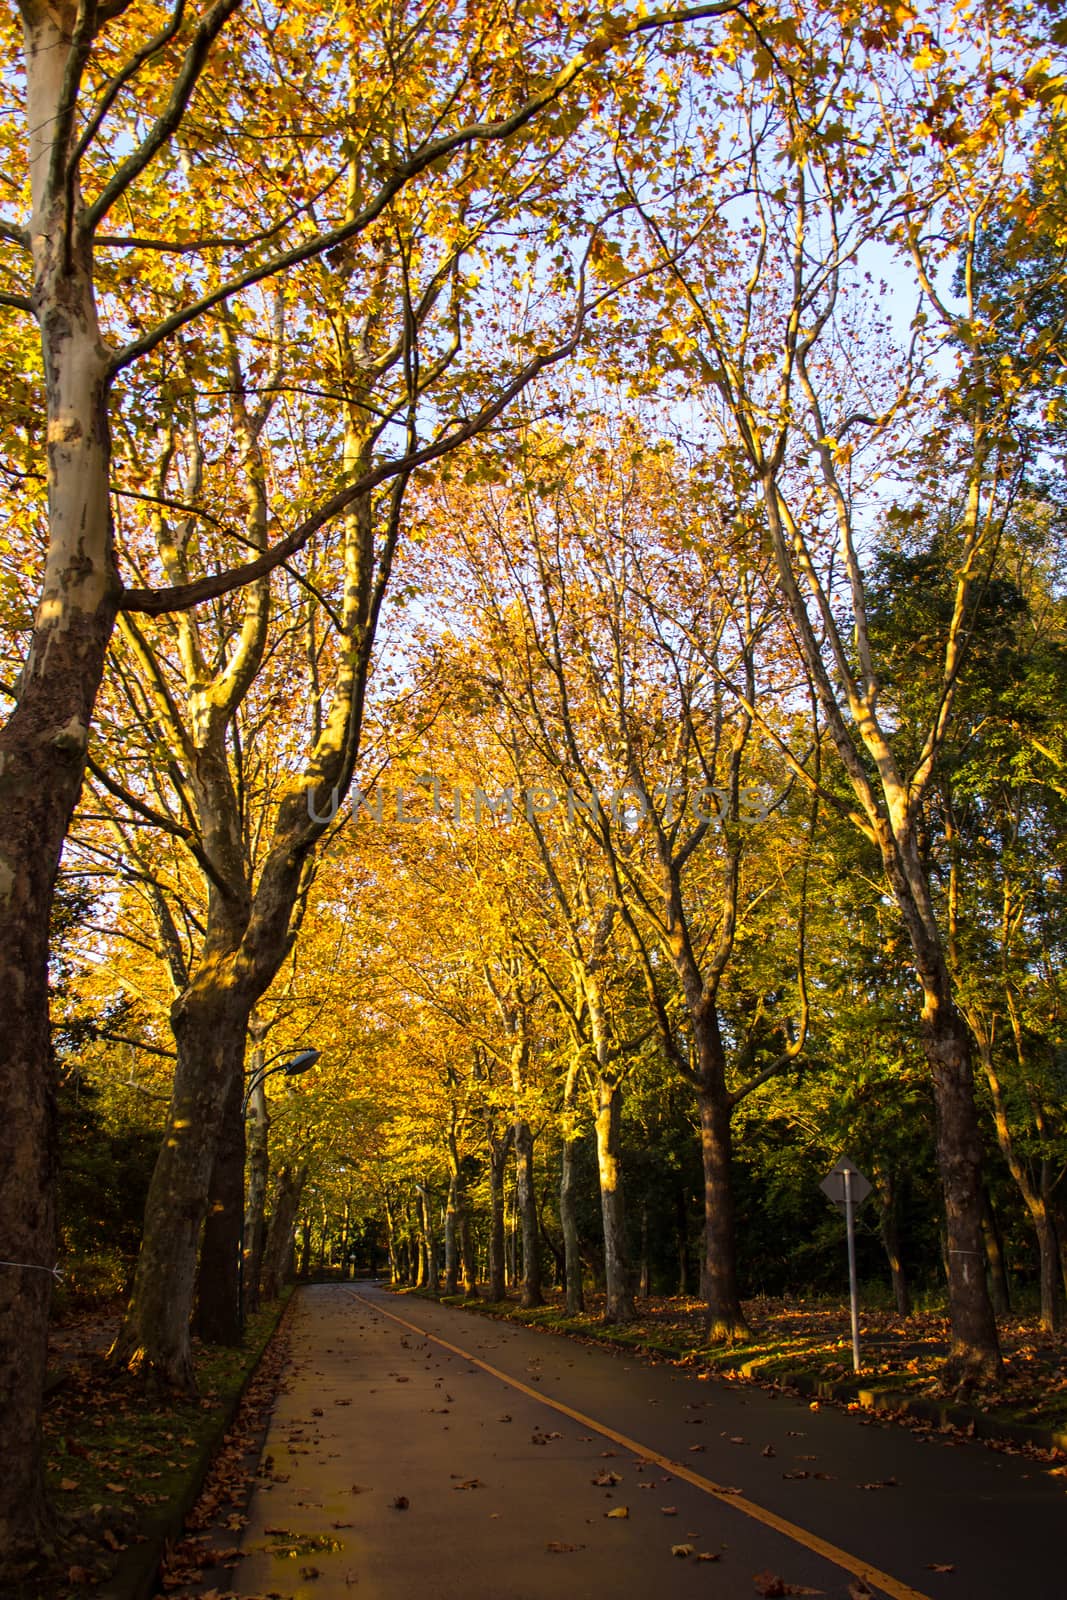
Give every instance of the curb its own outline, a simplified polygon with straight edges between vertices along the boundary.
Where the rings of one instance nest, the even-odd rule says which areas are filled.
[[[289,1295],[276,1320],[257,1348],[239,1386],[224,1404],[189,1468],[188,1475],[179,1494],[165,1506],[147,1514],[137,1530],[144,1541],[129,1545],[120,1557],[111,1576],[93,1591],[98,1600],[153,1600],[166,1548],[182,1536],[186,1517],[198,1500],[211,1465],[231,1426],[268,1346],[284,1325],[296,1296]]]
[[[808,1370],[767,1372],[757,1358],[734,1368],[744,1379],[817,1399],[856,1405],[862,1410],[912,1418],[942,1428],[955,1428],[974,1438],[1067,1454],[1067,1428],[1053,1429],[1007,1420],[957,1402],[915,1398],[902,1391],[876,1388],[861,1383],[822,1379]],[[615,1336],[610,1331],[580,1332],[490,1310],[475,1301],[457,1301],[415,1290],[418,1296],[474,1313],[491,1320],[515,1322],[523,1326],[615,1348],[660,1357],[679,1359],[678,1350],[652,1341],[636,1341]],[[710,1375],[726,1383],[738,1381],[716,1367],[707,1366]]]

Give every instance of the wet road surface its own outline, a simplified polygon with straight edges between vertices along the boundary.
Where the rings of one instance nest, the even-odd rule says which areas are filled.
[[[734,1387],[631,1354],[594,1347],[361,1284],[314,1286],[300,1295],[292,1328],[293,1372],[276,1408],[264,1450],[264,1483],[252,1499],[240,1566],[230,1581],[238,1595],[304,1600],[592,1600],[595,1596],[750,1600],[758,1594],[819,1593],[832,1600],[871,1595],[898,1600],[1067,1600],[1067,1482],[1027,1460],[904,1430],[749,1387]]]

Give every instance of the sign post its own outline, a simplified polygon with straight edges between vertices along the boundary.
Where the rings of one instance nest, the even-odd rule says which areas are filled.
[[[842,1156],[819,1186],[845,1214],[850,1287],[850,1313],[854,1372],[860,1372],[860,1358],[858,1299],[855,1244],[855,1207],[869,1195],[871,1186],[862,1173],[846,1158]]]

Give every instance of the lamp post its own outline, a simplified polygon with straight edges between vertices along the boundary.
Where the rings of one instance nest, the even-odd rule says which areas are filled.
[[[282,1061],[278,1061],[279,1052],[267,1062],[255,1068],[250,1076],[242,1102],[242,1124],[246,1118],[252,1097],[258,1093],[268,1077],[279,1074],[289,1077],[299,1076],[308,1071],[320,1058],[321,1053],[313,1048],[306,1048]],[[245,1206],[243,1196],[240,1213],[238,1268],[238,1324],[243,1336],[244,1324],[244,1298],[245,1216]],[[265,1101],[261,1110],[257,1108],[257,1121],[260,1115],[265,1116]]]

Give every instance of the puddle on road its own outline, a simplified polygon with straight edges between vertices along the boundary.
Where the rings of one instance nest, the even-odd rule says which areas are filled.
[[[324,1535],[290,1533],[286,1530],[271,1530],[271,1537],[261,1548],[273,1556],[293,1559],[317,1554],[336,1553],[344,1549],[344,1541]]]

